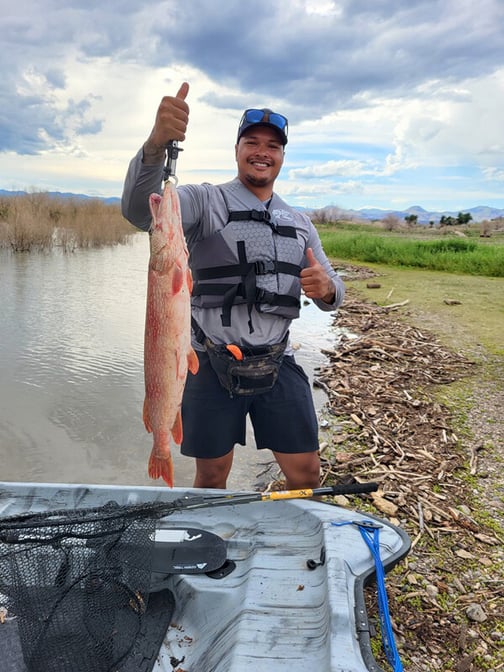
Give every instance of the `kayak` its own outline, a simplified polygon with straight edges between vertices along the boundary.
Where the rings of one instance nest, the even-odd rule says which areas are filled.
[[[377,672],[381,670],[371,651],[371,620],[364,603],[364,587],[379,575],[377,562],[386,573],[408,553],[411,541],[403,530],[382,519],[316,499],[306,498],[306,494],[262,499],[260,494],[185,488],[0,482],[0,645],[3,672],[103,672],[140,670],[144,672],[300,672],[309,669],[325,672]],[[369,531],[380,533],[374,555],[363,535]],[[149,510],[149,524],[142,522]]]

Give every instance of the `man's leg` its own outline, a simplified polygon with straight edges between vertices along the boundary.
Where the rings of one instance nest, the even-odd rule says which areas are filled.
[[[233,451],[235,444],[246,444],[246,430],[247,400],[235,397],[230,399],[229,392],[221,386],[205,352],[198,352],[200,368],[195,376],[188,375],[185,388],[182,405],[182,418],[184,430],[184,436],[181,448],[181,454],[195,459],[196,470],[193,487],[204,488],[225,488],[233,460]]]
[[[202,458],[196,458],[196,473],[194,481],[194,487],[201,488],[215,488],[226,489],[227,478],[231,470],[233,459],[233,450],[221,457],[204,459]]]
[[[318,452],[314,451],[306,453],[287,453],[273,452],[275,458],[286,479],[286,489],[292,489],[315,488],[320,486],[320,461]]]
[[[277,382],[271,391],[256,397],[250,413],[258,448],[270,448],[285,477],[287,489],[297,489],[318,487],[320,483],[320,467],[318,435],[318,424],[308,377],[292,356],[285,356]]]

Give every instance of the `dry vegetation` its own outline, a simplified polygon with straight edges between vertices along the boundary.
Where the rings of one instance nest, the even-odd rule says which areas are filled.
[[[378,494],[337,503],[364,509],[395,522],[408,532],[412,541],[412,551],[387,578],[389,602],[404,669],[414,672],[496,672],[504,669],[504,509],[501,476],[504,453],[504,423],[500,412],[504,404],[504,390],[499,379],[482,382],[481,365],[441,345],[434,334],[413,324],[404,305],[379,306],[363,300],[351,290],[338,314],[337,325],[347,329],[356,337],[342,340],[336,349],[326,353],[330,363],[319,372],[318,382],[327,392],[328,437],[322,452],[324,483],[329,484],[350,480],[379,482]],[[369,613],[376,613],[375,588],[370,587],[367,596]],[[460,385],[457,399],[440,396]],[[375,651],[385,670],[389,669],[380,652],[377,638]]]
[[[108,204],[99,199],[59,199],[42,192],[19,195],[0,199],[0,248],[7,248],[15,252],[42,251],[57,247],[65,252],[71,252],[78,248],[98,247],[125,242],[135,229],[123,219],[118,205]]]
[[[465,237],[478,235],[483,238],[490,238],[495,232],[504,232],[504,217],[500,217],[490,220],[483,220],[479,222],[472,222],[468,221],[461,223],[455,218],[448,219],[447,223],[431,221],[427,224],[419,224],[415,215],[408,215],[404,219],[392,213],[386,214],[381,220],[370,220],[361,218],[357,215],[351,216],[346,212],[334,206],[330,206],[320,210],[316,210],[311,213],[312,220],[317,227],[329,227],[337,225],[346,226],[358,226],[364,230],[381,230],[400,233],[412,233],[429,236],[434,233],[444,235]]]
[[[323,418],[323,440],[321,444],[322,482],[326,485],[353,482],[378,482],[380,491],[367,496],[335,497],[335,504],[367,512],[397,524],[410,535],[412,550],[387,576],[386,585],[395,636],[404,670],[411,672],[502,672],[504,668],[504,497],[501,469],[504,463],[504,385],[502,379],[502,353],[486,354],[481,360],[443,345],[432,331],[419,324],[407,301],[381,306],[367,299],[347,284],[347,296],[337,315],[336,325],[353,336],[342,339],[333,350],[325,351],[329,363],[320,369],[315,382],[326,391],[328,399]],[[366,590],[366,601],[371,623],[379,633],[371,640],[374,654],[384,672],[390,670],[380,642],[376,587],[372,583]],[[372,270],[339,262],[347,280],[369,279],[368,287],[379,286]],[[284,488],[283,480],[272,481],[269,488]]]

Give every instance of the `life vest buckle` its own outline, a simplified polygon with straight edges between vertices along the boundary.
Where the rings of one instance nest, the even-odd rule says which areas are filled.
[[[271,220],[271,216],[268,210],[262,210],[252,209],[250,212],[250,219],[253,221],[264,222],[264,221],[268,222]]]
[[[254,263],[254,266],[256,275],[262,275],[272,273],[276,273],[276,265],[275,261],[265,261],[259,260]]]
[[[255,296],[256,303],[272,303],[277,294],[265,290],[261,288],[256,288],[256,298]]]

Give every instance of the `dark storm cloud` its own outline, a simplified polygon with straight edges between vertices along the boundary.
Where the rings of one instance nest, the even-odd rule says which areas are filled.
[[[241,109],[251,99],[281,99],[292,121],[316,118],[327,112],[369,105],[380,96],[407,99],[419,88],[435,81],[453,85],[473,77],[482,77],[503,66],[501,28],[504,18],[504,3],[498,0],[381,0],[287,1],[268,0],[212,2],[208,0],[142,0],[118,0],[112,4],[96,0],[20,0],[0,22],[3,44],[0,59],[2,69],[0,151],[38,152],[60,143],[69,142],[72,134],[100,132],[101,120],[94,117],[92,107],[69,101],[66,107],[55,97],[69,84],[64,62],[69,53],[85,67],[87,58],[106,57],[120,63],[160,67],[184,64],[202,71],[214,81],[235,91],[223,98],[217,91],[206,99],[214,106]]]
[[[85,0],[78,2],[66,2],[62,0],[45,0],[41,1],[21,0],[9,7],[9,15],[0,15],[0,32],[2,36],[2,48],[0,52],[0,66],[2,73],[2,86],[0,90],[0,152],[10,151],[30,155],[59,146],[71,144],[75,135],[100,132],[104,121],[94,115],[90,104],[91,94],[81,101],[63,100],[57,95],[64,93],[68,81],[65,71],[65,58],[74,52],[85,57],[92,54],[109,55],[120,50],[122,39],[115,27],[120,23],[109,10],[100,8],[101,3]]]
[[[310,13],[299,3],[273,3],[269,0],[259,0],[253,3],[233,2],[222,3],[219,9],[201,0],[186,3],[168,4],[172,11],[159,11],[153,30],[158,39],[153,61],[159,65],[167,60],[177,59],[201,70],[217,81],[236,87],[243,92],[260,92],[286,99],[304,117],[317,116],[326,110],[362,105],[364,100],[379,96],[408,97],[414,88],[430,80],[457,81],[491,72],[503,62],[499,27],[504,17],[504,4],[490,0],[479,3],[476,10],[473,3],[427,0],[405,3],[401,1],[348,1],[332,3],[340,10],[333,15]]]
[[[91,112],[91,102],[87,100],[76,101],[70,100],[64,105],[57,104],[53,94],[55,89],[63,87],[63,77],[57,76],[54,70],[47,73],[31,69],[24,77],[20,74],[15,77],[10,76],[5,79],[0,94],[0,151],[12,151],[22,154],[36,154],[46,149],[67,144],[72,134],[94,134],[100,132],[104,121],[93,116]]]

